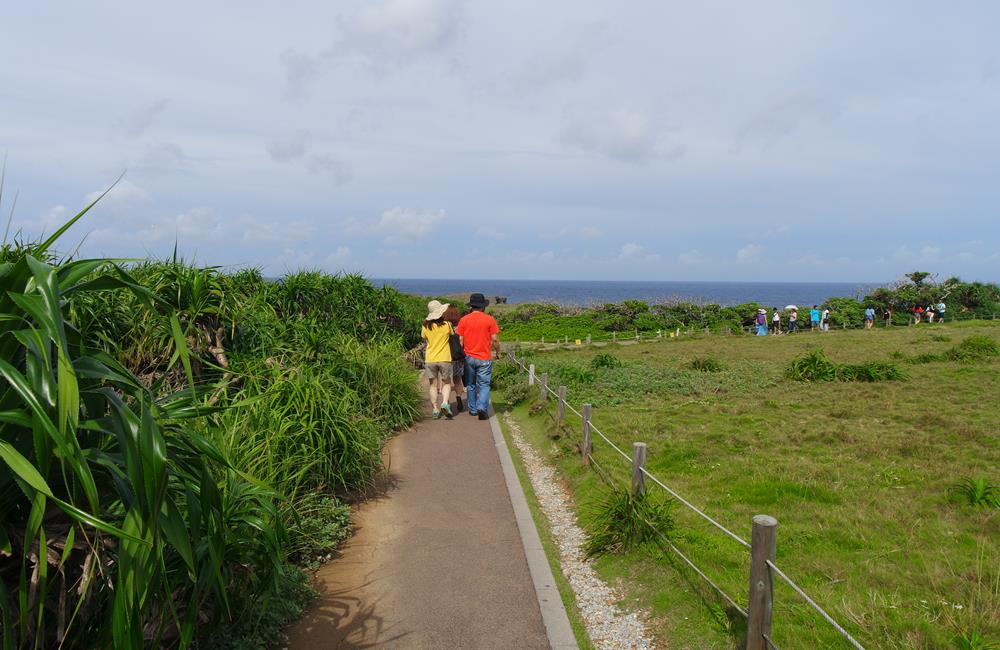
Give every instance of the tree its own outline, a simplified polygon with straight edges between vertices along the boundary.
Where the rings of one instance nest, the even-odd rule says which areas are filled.
[[[911,280],[913,284],[918,286],[922,286],[924,280],[931,276],[931,273],[927,272],[917,271],[905,274],[905,276]]]

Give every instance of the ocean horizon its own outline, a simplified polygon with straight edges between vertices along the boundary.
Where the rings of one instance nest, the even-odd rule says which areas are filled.
[[[475,292],[483,293],[492,303],[497,296],[506,297],[508,303],[544,302],[572,306],[586,306],[630,300],[640,300],[652,303],[675,301],[687,301],[706,304],[732,305],[749,302],[758,302],[766,306],[779,307],[794,304],[799,306],[817,304],[834,297],[862,297],[867,291],[887,284],[875,282],[735,282],[713,281],[612,281],[534,280],[371,278],[372,282],[378,286],[390,286],[404,293],[431,297],[459,295]]]

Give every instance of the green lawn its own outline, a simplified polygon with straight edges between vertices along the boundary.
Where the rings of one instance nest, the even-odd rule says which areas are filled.
[[[776,337],[715,336],[631,345],[535,352],[532,361],[549,374],[552,387],[565,383],[571,404],[592,403],[594,424],[628,452],[634,440],[648,443],[648,470],[747,540],[753,514],[770,514],[779,521],[777,564],[868,648],[951,648],[957,635],[975,632],[994,642],[1000,637],[1000,510],[961,504],[949,492],[948,486],[965,477],[1000,481],[1000,362],[911,361],[919,354],[941,354],[970,335],[985,335],[1000,341],[1000,327],[990,322],[871,331],[839,331]],[[697,576],[675,559],[652,548],[597,561],[602,575],[625,588],[628,598],[647,610],[663,648],[731,648],[742,644],[743,624]],[[677,545],[740,603],[746,602],[748,552],[681,506],[677,508]],[[588,509],[604,489],[595,472],[583,469],[573,447],[579,439],[579,420],[570,415],[564,436],[558,439],[552,418],[524,403],[514,410],[526,433],[563,470],[587,525]],[[778,579],[774,617],[774,641],[783,648],[848,647],[824,620]],[[802,383],[784,377],[789,361],[819,346],[834,363],[895,362],[909,377],[903,381]],[[628,484],[629,466],[595,436],[595,457],[623,486]],[[723,362],[720,372],[691,370],[690,361],[706,356]],[[623,365],[593,369],[591,358],[611,352]]]

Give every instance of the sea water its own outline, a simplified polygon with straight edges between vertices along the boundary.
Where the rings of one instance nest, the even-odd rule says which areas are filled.
[[[492,303],[497,295],[505,297],[509,303],[544,302],[575,306],[590,306],[632,299],[655,303],[681,300],[707,304],[733,305],[748,302],[757,302],[765,306],[782,308],[792,304],[802,307],[821,303],[831,297],[862,297],[868,290],[882,285],[878,283],[823,283],[672,281],[572,281],[548,280],[373,279],[374,284],[391,286],[405,293],[436,297],[462,295],[474,292],[483,293]]]

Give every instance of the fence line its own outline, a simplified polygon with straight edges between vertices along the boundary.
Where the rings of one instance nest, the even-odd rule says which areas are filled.
[[[544,336],[538,341],[516,339],[516,344],[526,346],[538,346],[553,345],[558,346],[585,347],[595,343],[633,342],[676,339],[682,336],[692,336],[696,334],[709,335],[719,333],[706,326],[695,328],[676,328],[672,331],[663,329],[642,331],[634,330],[634,334],[623,332],[621,336],[616,336],[614,331],[611,336],[597,338],[589,334],[583,338],[571,337],[567,335],[559,336],[547,342]],[[946,323],[979,320],[988,321],[997,319],[997,314],[992,314],[992,318],[972,316],[966,317],[959,315],[947,317]],[[727,336],[737,332],[741,335],[752,333],[756,326],[752,325],[736,329],[726,326],[723,330]],[[883,329],[915,326],[912,320],[905,325],[894,323],[879,325],[877,319],[873,329]],[[863,323],[859,325],[850,325],[830,326],[830,330],[865,330]],[[813,332],[813,328],[804,326],[796,330],[796,333]],[[789,334],[787,328],[782,330],[781,334]],[[933,324],[922,319],[921,323]],[[787,327],[787,319],[782,324]],[[574,341],[580,341],[579,345]]]
[[[575,409],[565,397],[565,386],[560,386],[558,391],[552,389],[546,381],[538,382],[539,391],[545,393],[545,403],[550,393],[554,396],[560,408],[565,408],[582,419],[585,432],[594,432],[609,446],[633,467],[633,474],[647,477],[684,505],[751,552],[752,558],[762,558],[762,566],[768,576],[767,585],[762,580],[755,584],[751,574],[749,607],[744,609],[673,544],[665,534],[644,518],[642,519],[670,549],[704,580],[726,601],[748,620],[747,650],[754,650],[778,647],[770,638],[773,597],[773,573],[781,578],[857,650],[865,650],[861,644],[774,564],[774,529],[777,523],[773,518],[764,516],[755,517],[753,542],[749,543],[722,525],[678,494],[645,468],[643,464],[637,465],[637,460],[627,454],[594,425],[589,416],[589,404],[584,406],[585,416]],[[595,467],[606,482],[613,485],[609,473],[597,463],[589,449],[581,449],[586,463]],[[516,354],[509,352],[507,356],[533,379],[535,368],[533,363],[529,370],[523,359],[517,359]],[[768,527],[769,533],[758,538],[758,531]],[[759,593],[758,598],[754,598],[755,593]],[[756,546],[760,540],[761,548]]]

